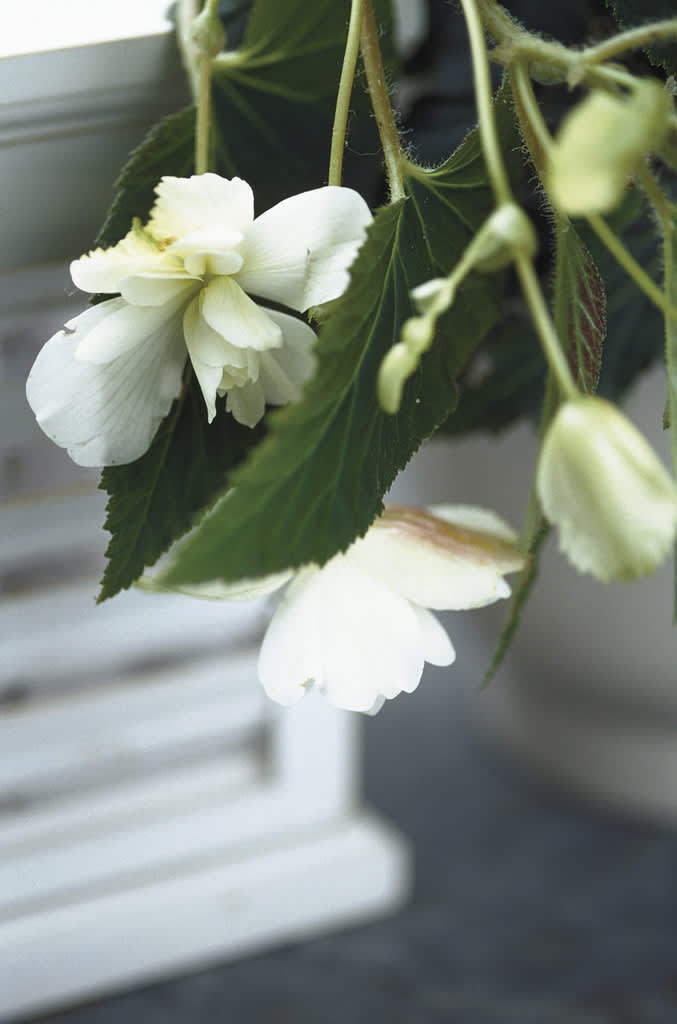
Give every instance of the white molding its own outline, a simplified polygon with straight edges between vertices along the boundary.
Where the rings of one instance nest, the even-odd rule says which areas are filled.
[[[297,835],[292,844],[286,841],[186,873],[146,879],[145,883],[45,911],[42,915],[10,921],[0,933],[0,957],[3,967],[1,1020],[15,1019],[103,993],[260,950],[282,941],[308,939],[320,929],[354,924],[398,907],[409,893],[410,866],[406,846],[398,836],[371,817],[363,816]]]

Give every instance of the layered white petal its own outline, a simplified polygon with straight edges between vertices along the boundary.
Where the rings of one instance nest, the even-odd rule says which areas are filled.
[[[225,277],[220,277],[212,280],[201,294],[201,313],[208,325],[233,346],[261,350],[281,347],[283,340],[282,330],[266,311],[251,299],[233,279]]]
[[[308,687],[313,684],[322,660],[321,640],[317,628],[317,608],[314,583],[317,579],[317,569],[310,568],[300,571],[283,595],[264,636],[258,659],[258,674],[263,687],[270,698],[283,705],[295,704],[305,694]]]
[[[170,244],[185,236],[221,224],[232,230],[243,232],[252,221],[254,212],[253,194],[249,185],[239,178],[227,179],[211,173],[186,178],[164,177],[156,188],[157,199],[150,216],[147,229],[159,242]]]
[[[110,363],[131,350],[147,343],[147,339],[162,331],[165,325],[178,316],[191,291],[184,287],[171,301],[161,306],[139,307],[130,306],[121,298],[112,299],[101,303],[68,322],[66,326],[76,343],[75,358],[99,365]],[[93,311],[100,311],[95,317]]]
[[[240,248],[244,263],[236,278],[246,291],[268,300],[279,302],[295,310],[302,311],[341,296],[349,281],[348,271],[364,239],[366,230],[372,219],[368,206],[357,192],[344,188],[328,186],[288,198],[258,217],[245,233],[245,239]]]
[[[282,405],[300,398],[303,385],[314,373],[317,361],[313,351],[316,340],[315,332],[304,322],[294,317],[266,308],[266,313],[282,330],[283,343],[282,348],[261,352],[261,380],[264,390],[266,402],[275,405]]]
[[[522,569],[525,559],[504,536],[509,527],[503,523],[498,533],[455,525],[422,510],[392,505],[372,526],[365,536],[352,545],[346,556],[351,562],[381,581],[396,593],[425,608],[462,610],[484,606],[510,595],[510,589],[502,574]],[[474,521],[490,526],[493,517],[491,513]],[[460,519],[467,518],[467,506],[466,513],[460,513]]]
[[[237,421],[249,427],[254,427],[264,415],[266,402],[264,389],[261,381],[253,381],[241,386],[235,387],[227,391],[226,410],[231,413]]]
[[[320,570],[304,569],[285,593],[266,633],[259,658],[259,676],[269,696],[283,704],[295,703],[311,685],[317,686],[333,704],[346,709],[372,713],[382,704],[382,698],[390,699],[401,692],[413,692],[420,680],[427,651],[440,663],[447,664],[453,659],[453,650],[445,646],[436,627],[418,609],[339,555]]]
[[[161,323],[155,323],[143,343],[128,349],[109,363],[97,364],[75,357],[81,334],[94,329],[109,316],[111,306],[118,308],[121,300],[113,299],[91,308],[70,322],[69,328],[54,335],[41,350],[29,375],[26,388],[27,398],[41,428],[58,445],[65,448],[76,463],[83,466],[117,465],[134,461],[147,450],[160,422],[168,412],[180,388],[185,355],[180,316],[176,312]]]
[[[187,290],[197,290],[201,282],[199,277],[190,275],[185,272],[162,271],[155,273],[137,273],[119,281],[119,290],[123,299],[132,306],[160,306],[172,301],[177,296]]]
[[[147,233],[137,222],[127,235],[117,244],[107,249],[97,249],[71,263],[70,271],[73,282],[81,290],[92,293],[111,294],[121,291],[121,282],[133,275],[140,274],[171,273],[181,276],[187,277],[181,260],[162,252]]]
[[[425,661],[440,667],[452,664],[455,660],[455,651],[447,632],[435,616],[428,610],[412,604],[413,609],[417,616],[421,633]]]

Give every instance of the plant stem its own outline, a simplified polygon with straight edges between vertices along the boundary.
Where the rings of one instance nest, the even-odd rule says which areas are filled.
[[[494,114],[488,58],[482,23],[479,16],[477,0],[461,0],[470,39],[479,123],[480,137],[493,190],[498,204],[514,202],[501,151]],[[522,290],[548,362],[565,398],[575,398],[579,393],[561,347],[530,257],[518,250],[513,254]]]
[[[649,44],[671,37],[677,37],[677,18],[659,21],[623,31],[599,44],[585,48],[581,55],[585,62],[603,62],[613,58],[625,51],[644,47]]]
[[[390,190],[390,201],[394,202],[405,197],[403,169],[403,154],[386,83],[373,9],[372,0],[363,0],[364,7],[361,30],[361,52],[372,106],[383,150]]]
[[[195,173],[199,175],[207,172],[209,167],[210,112],[211,100],[211,70],[212,58],[206,55],[200,55],[198,59],[198,82],[197,117],[195,143]]]
[[[546,357],[564,398],[573,399],[579,397],[579,392],[566,359],[563,353],[536,274],[531,260],[525,257],[521,257],[515,260],[523,293],[543,347]]]
[[[339,86],[337,96],[332,134],[328,179],[328,184],[340,186],[342,178],[342,168],[348,117],[356,65],[359,52],[361,31],[364,9],[363,0],[352,0],[350,19]]]
[[[479,14],[476,0],[461,0],[469,37],[472,57],[474,82],[482,146],[493,191],[498,205],[512,201],[512,195],[500,147],[494,114],[493,95],[484,30]]]
[[[548,156],[552,146],[552,139],[534,94],[531,80],[526,67],[522,62],[516,62],[510,69],[510,74],[514,100],[519,117],[521,129],[531,157],[538,174],[542,178],[545,171]]]
[[[631,254],[613,231],[600,215],[590,215],[587,219],[592,228],[617,261],[633,279],[638,286],[665,315],[677,322],[677,310],[660,288],[649,276]]]

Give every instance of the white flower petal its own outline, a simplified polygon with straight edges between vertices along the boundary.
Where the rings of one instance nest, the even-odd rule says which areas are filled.
[[[203,394],[207,410],[208,423],[212,422],[216,414],[216,396],[222,377],[223,362],[227,360],[231,346],[204,321],[200,311],[202,295],[198,295],[188,306],[183,317],[183,331],[186,345],[193,369]]]
[[[177,317],[182,306],[190,294],[190,290],[184,288],[171,301],[161,306],[137,307],[128,305],[122,298],[111,299],[101,303],[70,321],[66,325],[76,344],[75,357],[80,360],[100,365],[112,362],[130,350],[147,343],[147,339],[154,336]],[[101,314],[93,315],[95,310],[101,310]]]
[[[311,683],[319,688],[336,707],[371,713],[382,697],[391,698],[403,691],[412,692],[420,682],[424,661],[422,630],[417,613],[410,604],[352,565],[342,556],[337,556],[320,570],[305,569],[290,586],[274,615],[263,643],[259,660],[259,675],[268,695],[284,704],[292,703],[302,695]]]
[[[252,190],[248,184],[239,178],[227,179],[210,173],[185,178],[163,177],[156,189],[157,199],[148,223],[148,229],[157,240],[167,244],[198,231],[213,228],[214,224],[226,225],[228,229],[243,232],[252,221],[254,211]]]
[[[421,632],[425,661],[437,666],[447,666],[453,663],[456,657],[454,648],[445,629],[434,615],[425,608],[412,604],[413,609],[418,619]]]
[[[287,198],[258,217],[247,231],[241,249],[245,264],[236,278],[246,291],[301,311],[336,298],[342,294],[349,281],[348,271],[364,239],[366,230],[372,219],[368,206],[357,192],[346,188],[329,186]]]
[[[260,650],[258,662],[258,674],[263,687],[270,698],[283,705],[293,704],[304,695],[308,686],[313,683],[322,657],[321,644],[316,625],[316,613],[318,609],[312,584],[317,579],[318,569],[305,569],[298,574],[282,597],[265,634]]]
[[[163,305],[171,301],[189,287],[191,280],[195,282],[192,287],[196,289],[200,282],[199,277],[190,275],[183,270],[179,272],[166,271],[155,273],[139,273],[123,279],[119,283],[119,290],[124,300],[131,305],[143,307]]]
[[[168,250],[171,254],[184,257],[186,270],[194,274],[202,275],[208,273],[219,275],[229,275],[235,273],[242,267],[243,259],[238,250],[239,245],[243,239],[243,234],[226,226],[206,228],[181,237],[177,242],[172,244]]]
[[[259,350],[281,347],[283,341],[281,328],[267,313],[250,298],[234,280],[226,277],[213,279],[202,293],[202,315],[211,328],[216,331],[227,341],[234,346]]]
[[[260,381],[254,381],[227,391],[226,410],[231,413],[238,422],[249,427],[254,427],[264,415],[265,409],[265,396],[263,386]]]
[[[504,541],[511,546],[519,542],[519,533],[493,510],[478,506],[462,505],[438,504],[429,507],[429,511],[435,516],[447,522],[470,530],[484,532]]]
[[[127,235],[117,244],[107,249],[97,249],[71,263],[71,277],[76,286],[85,292],[107,294],[119,292],[121,281],[135,274],[172,271],[180,275],[184,273],[181,261],[162,252],[146,232],[137,222]]]
[[[175,316],[159,327],[141,343],[109,363],[100,365],[75,358],[81,324],[102,321],[108,314],[107,307],[118,304],[121,300],[111,300],[90,309],[70,323],[76,324],[75,333],[59,332],[47,342],[37,357],[29,376],[26,388],[27,398],[41,428],[58,445],[65,448],[76,463],[83,466],[117,465],[134,461],[147,450],[160,422],[168,412],[180,387],[185,355],[180,316]]]
[[[507,543],[502,530],[497,534],[453,525],[422,510],[392,505],[372,526],[364,537],[353,544],[345,556],[353,563],[383,582],[395,592],[422,607],[441,609],[467,609],[483,606],[509,596],[511,590],[503,577],[504,573],[522,569],[524,558],[511,543]]]
[[[317,362],[313,349],[316,339],[314,331],[304,322],[294,317],[266,308],[266,313],[282,330],[283,344],[280,349],[266,351],[261,354],[261,380],[265,394],[266,402],[275,405],[283,405],[300,397],[303,385],[314,373]]]
[[[605,583],[615,579],[631,579],[653,572],[673,547],[677,530],[677,489],[673,480],[649,444],[628,419],[611,403],[595,396],[583,396],[561,406],[547,432],[542,447],[536,478],[537,492],[547,518],[559,527],[560,548],[581,572],[590,572]]]

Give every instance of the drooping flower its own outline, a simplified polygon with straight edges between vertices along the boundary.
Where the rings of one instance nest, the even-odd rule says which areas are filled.
[[[525,558],[516,548],[517,535],[492,511],[468,506],[438,506],[428,511],[400,505],[389,506],[360,540],[320,568],[312,565],[261,580],[246,580],[233,584],[213,583],[180,587],[183,592],[210,599],[238,599],[261,596],[289,583],[265,634],[258,661],[259,677],[269,697],[285,706],[295,703],[314,685],[337,707],[369,713],[377,712],[385,700],[416,689],[426,661],[441,666],[452,664],[456,656],[448,635],[430,609],[468,609],[490,604],[511,594],[503,575],[523,568]]]
[[[577,400],[566,402],[558,411],[545,437],[537,473],[537,490],[546,517],[559,527],[559,547],[581,572],[590,572],[603,582],[619,579],[624,580],[652,573],[672,548],[677,530],[677,487],[648,443],[624,415],[610,403],[595,396],[584,396]]]
[[[661,147],[668,132],[673,105],[670,95],[661,83],[654,79],[637,79],[628,94],[612,94],[598,90],[593,91],[570,112],[564,120],[548,158],[546,180],[549,193],[556,206],[572,215],[586,215],[609,212],[620,202],[630,179],[637,169],[644,155]]]
[[[301,312],[341,296],[348,282],[348,272],[372,217],[364,200],[353,190],[330,186],[290,197],[255,219],[251,186],[239,179],[206,174],[185,179],[164,177],[156,188],[157,199],[145,227],[137,220],[128,234],[112,248],[94,250],[71,264],[71,278],[82,291],[116,295],[77,316],[47,342],[36,359],[27,382],[27,398],[42,429],[81,466],[115,465],[133,461],[144,453],[180,389],[186,357],[190,360],[204,397],[209,422],[215,417],[217,395],[227,395],[226,409],[240,422],[252,427],[261,419],[266,403],[281,405],[297,397],[314,367],[314,332],[303,320],[255,302],[249,295]]]

